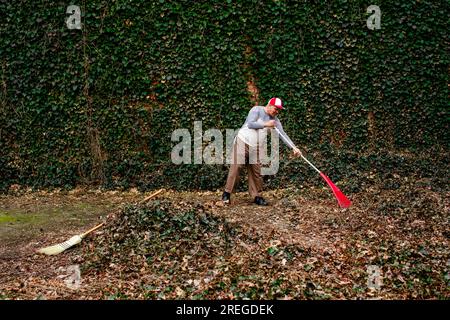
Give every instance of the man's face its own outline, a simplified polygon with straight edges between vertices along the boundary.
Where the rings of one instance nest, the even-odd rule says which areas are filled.
[[[268,112],[270,116],[274,117],[278,114],[280,109],[279,109],[273,105],[269,105]]]

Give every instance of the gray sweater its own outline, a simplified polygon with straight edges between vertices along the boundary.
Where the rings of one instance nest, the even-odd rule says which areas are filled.
[[[264,126],[264,123],[270,120],[275,120],[275,127],[283,134],[280,137],[287,146],[295,145],[289,137],[284,131],[281,123],[277,117],[272,117],[264,111],[264,106],[254,106],[250,111],[244,124],[241,128],[238,133],[238,137],[246,143],[255,148],[259,142],[259,144],[265,143],[267,136],[267,130],[268,128]]]

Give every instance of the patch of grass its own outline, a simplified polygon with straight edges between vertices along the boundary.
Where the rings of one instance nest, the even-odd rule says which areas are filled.
[[[50,201],[48,203],[31,206],[24,204],[20,205],[20,200],[16,206],[5,209],[4,207],[0,212],[0,240],[5,242],[12,243],[24,238],[24,235],[29,238],[34,237],[43,232],[60,229],[61,226],[73,228],[86,225],[90,221],[102,213],[106,212],[105,205],[88,203],[66,203],[61,205],[61,202]]]
[[[18,213],[17,213],[13,211],[11,213],[7,212],[0,212],[0,224],[7,223],[30,223],[37,222],[41,219],[40,218],[39,216],[34,214]]]
[[[16,221],[15,217],[12,217],[8,215],[4,215],[0,213],[0,224],[5,223],[11,222],[15,222]]]

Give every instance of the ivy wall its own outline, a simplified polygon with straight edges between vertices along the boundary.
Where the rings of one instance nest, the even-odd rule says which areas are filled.
[[[328,155],[346,167],[382,151],[423,153],[448,151],[448,95],[449,71],[448,34],[449,1],[267,1],[149,1],[141,0],[119,1],[81,0],[72,2],[42,0],[38,1],[0,1],[1,66],[0,115],[0,188],[4,190],[14,183],[42,187],[56,186],[72,187],[78,184],[129,187],[219,188],[225,180],[226,165],[173,165],[169,154],[176,143],[171,141],[172,130],[179,128],[193,129],[194,121],[203,121],[202,128],[235,129],[241,126],[249,110],[255,103],[265,104],[271,96],[282,97],[287,110],[279,116],[291,138],[307,150],[314,151],[315,159],[326,167]],[[65,12],[70,5],[78,5],[81,11],[81,29],[69,29],[66,20],[72,15]],[[367,8],[374,3],[381,9],[380,29],[369,30]],[[294,173],[285,167],[278,181]],[[349,177],[346,169],[338,178]]]

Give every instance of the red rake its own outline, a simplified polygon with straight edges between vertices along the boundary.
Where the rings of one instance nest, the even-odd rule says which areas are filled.
[[[334,195],[337,200],[340,207],[342,208],[346,208],[350,207],[351,203],[351,202],[341,191],[325,174],[318,169],[309,161],[302,155],[300,156],[313,168],[319,173],[321,177],[325,180],[332,190]],[[275,129],[280,136],[283,136],[285,141],[288,141],[281,133],[276,127]],[[294,148],[296,147],[294,146],[289,143],[293,149]]]
[[[327,177],[324,173],[319,170],[309,161],[302,155],[300,156],[317,171],[324,180],[325,180],[332,190],[334,195],[338,202],[341,208],[346,208],[350,207],[351,203],[351,202],[341,191],[331,180],[329,177]]]

